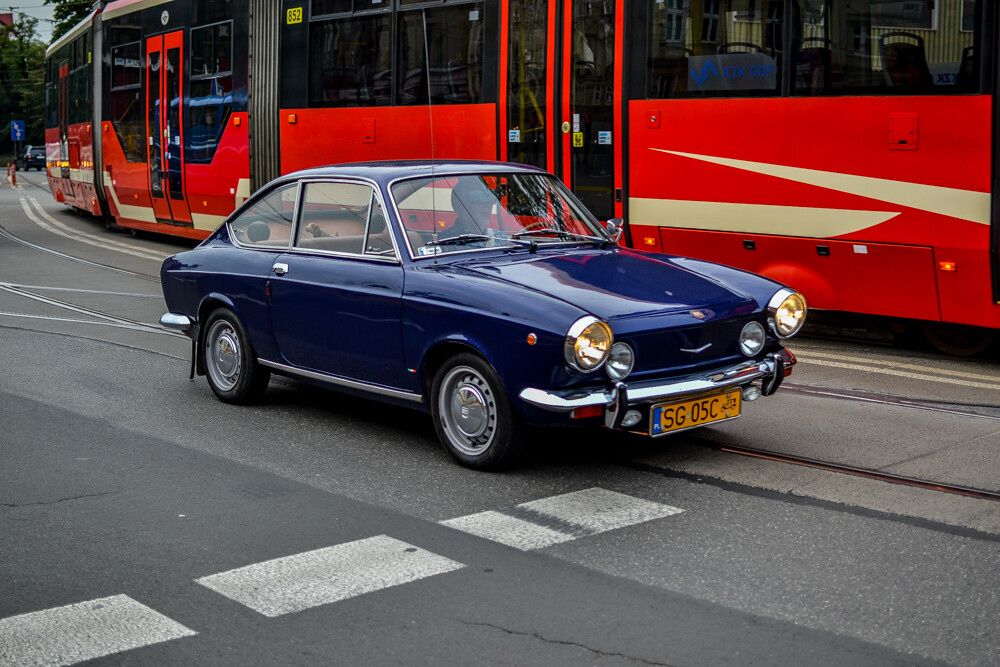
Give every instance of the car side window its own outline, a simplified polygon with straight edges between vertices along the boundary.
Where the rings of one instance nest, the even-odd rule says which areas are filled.
[[[291,237],[297,189],[297,183],[291,183],[276,189],[244,211],[229,224],[237,240],[242,244],[265,248],[287,248]]]
[[[366,239],[374,194],[371,186],[355,183],[333,182],[311,182],[304,185],[298,235],[294,245],[298,248],[361,255],[367,251]],[[386,227],[383,216],[382,228]]]

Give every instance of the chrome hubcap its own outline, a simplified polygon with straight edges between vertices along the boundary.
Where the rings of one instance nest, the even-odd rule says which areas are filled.
[[[212,327],[207,339],[207,369],[216,385],[225,392],[234,388],[240,378],[241,364],[240,344],[237,333],[229,323],[224,321],[217,321]]]
[[[454,392],[451,403],[451,415],[459,431],[468,438],[475,438],[481,436],[488,426],[488,417],[486,401],[478,387],[468,382],[463,382]]]
[[[449,372],[442,383],[438,402],[443,428],[451,445],[460,452],[472,456],[482,454],[492,443],[496,433],[497,413],[495,398],[485,378],[478,371],[466,366],[459,366]]]

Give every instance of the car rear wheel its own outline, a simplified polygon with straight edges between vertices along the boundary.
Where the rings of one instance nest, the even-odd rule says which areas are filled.
[[[519,458],[523,450],[524,428],[519,416],[514,412],[499,377],[491,366],[477,355],[462,353],[453,357],[439,368],[432,383],[431,398],[432,415],[439,438],[447,451],[462,465],[479,470],[493,470],[509,466]]]
[[[204,364],[209,386],[221,401],[234,404],[249,404],[259,399],[266,389],[270,378],[270,371],[257,363],[256,356],[245,329],[234,312],[228,309],[217,309],[207,318],[202,346]]]

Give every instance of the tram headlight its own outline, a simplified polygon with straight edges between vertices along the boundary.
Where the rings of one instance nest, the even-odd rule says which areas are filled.
[[[605,323],[592,316],[586,316],[576,321],[570,328],[566,336],[564,348],[565,358],[568,364],[573,368],[580,371],[589,373],[598,369],[604,364],[610,353],[613,343],[613,337],[610,327]]]
[[[804,323],[807,312],[806,300],[803,295],[788,289],[784,288],[775,293],[768,304],[768,319],[772,332],[780,338],[788,338],[798,332]]]

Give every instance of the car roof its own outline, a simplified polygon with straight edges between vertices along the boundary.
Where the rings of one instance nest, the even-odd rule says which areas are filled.
[[[394,161],[362,162],[332,165],[302,170],[286,175],[285,179],[324,177],[361,177],[385,183],[402,178],[409,178],[442,174],[458,174],[509,173],[513,172],[547,174],[545,170],[521,164],[492,161],[462,160],[452,160],[445,162],[422,160],[398,160]]]

